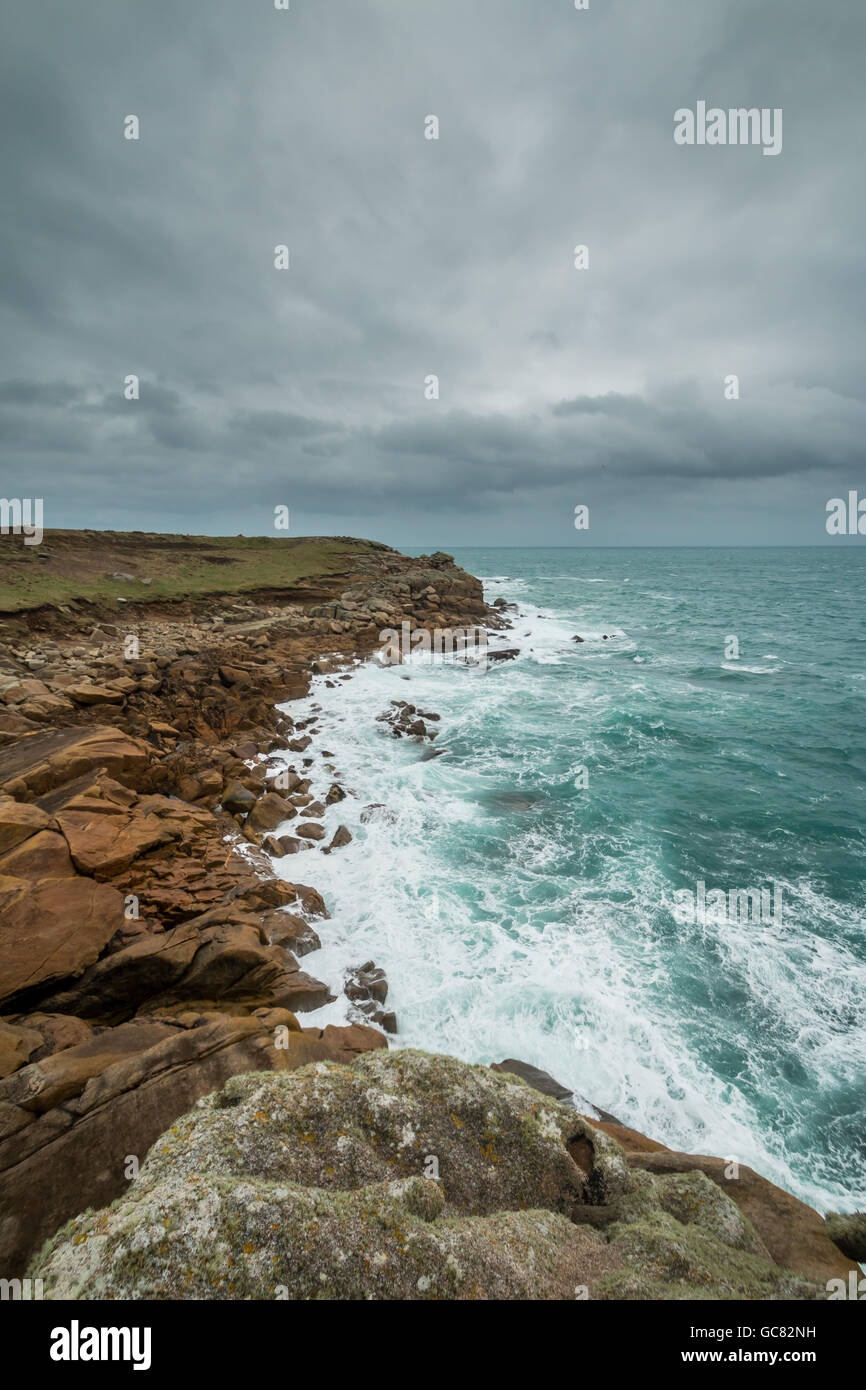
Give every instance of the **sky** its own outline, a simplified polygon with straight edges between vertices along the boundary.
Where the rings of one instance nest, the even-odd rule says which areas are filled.
[[[44,525],[222,534],[274,534],[275,508],[289,508],[290,534],[362,535],[400,546],[838,544],[825,530],[827,500],[866,486],[864,177],[866,5],[860,0],[596,0],[580,11],[571,0],[291,0],[288,11],[259,0],[0,0],[0,315],[0,492],[44,499]],[[782,151],[767,157],[760,145],[677,145],[675,112],[708,107],[782,110]],[[588,507],[589,529],[575,530],[575,507]],[[275,267],[275,247],[288,247],[288,269]],[[138,400],[124,396],[128,377],[139,377]]]

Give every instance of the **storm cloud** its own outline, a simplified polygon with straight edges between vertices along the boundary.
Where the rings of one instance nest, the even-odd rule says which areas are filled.
[[[289,505],[294,533],[356,532],[401,545],[572,543],[574,505],[590,506],[592,543],[822,543],[826,500],[863,484],[866,429],[862,143],[866,12],[860,0],[727,0],[592,0],[586,12],[563,0],[292,0],[289,12],[266,0],[35,0],[5,7],[1,106],[4,213],[0,247],[2,495],[44,497],[46,525],[268,534],[276,505]],[[772,160],[750,146],[680,147],[673,140],[675,110],[708,105],[784,109],[784,149]],[[274,269],[275,246],[289,246],[290,269]],[[140,118],[140,139],[123,138],[128,114]],[[575,246],[588,247],[589,269],[575,269]],[[139,399],[123,398],[128,376],[139,377]],[[739,377],[739,400],[725,399],[725,380]],[[428,116],[439,118],[439,140],[424,138]]]

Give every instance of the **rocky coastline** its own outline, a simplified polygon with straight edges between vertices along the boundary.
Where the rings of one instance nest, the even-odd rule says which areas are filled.
[[[352,1276],[327,1296],[360,1297],[368,1247],[355,1241],[360,1213],[412,1227],[434,1273],[417,1273],[394,1246],[387,1258],[401,1277],[367,1289],[391,1297],[564,1297],[575,1283],[595,1297],[682,1297],[689,1280],[704,1278],[708,1297],[823,1297],[827,1279],[849,1277],[860,1236],[828,1235],[822,1217],[755,1174],[731,1183],[720,1160],[673,1153],[607,1118],[580,1118],[543,1074],[507,1062],[496,1072],[402,1051],[379,1062],[399,1021],[387,1007],[387,980],[371,959],[340,983],[315,978],[315,957],[329,912],[315,884],[316,854],[338,852],[352,837],[342,825],[329,839],[320,818],[347,795],[338,778],[319,786],[307,775],[316,716],[296,721],[277,708],[308,693],[313,674],[335,683],[378,648],[383,629],[506,629],[505,601],[488,607],[480,583],[443,553],[412,559],[380,544],[345,540],[345,564],[330,574],[238,595],[217,592],[159,602],[141,594],[135,574],[110,576],[130,592],[111,601],[75,598],[0,615],[0,1275],[20,1278],[45,1241],[51,1242],[31,1270],[56,1297],[235,1297],[314,1296],[334,1248],[351,1249]],[[194,1174],[264,1183],[271,1175],[263,1157],[234,1166],[192,1144],[201,1116],[302,1106],[311,1089],[327,1109],[338,1093],[353,1161],[330,1135],[301,1174],[292,1168],[274,1218],[306,1230],[311,1189],[334,1189],[326,1240],[304,1273],[295,1247],[285,1253],[297,1282],[260,1267],[227,1278],[189,1269],[190,1248],[124,1274],[111,1253],[142,1194],[189,1231],[188,1184]],[[391,735],[434,744],[438,715],[400,700],[381,716]],[[336,997],[344,992],[353,1020],[344,1026],[303,1027],[303,1015]],[[356,1105],[359,1075],[387,1097],[374,1124]],[[407,1085],[412,1113],[399,1128],[383,1116]],[[482,1174],[501,1176],[495,1205],[476,1191]],[[222,1250],[221,1222],[238,1213],[229,1197],[214,1218],[213,1241]],[[275,875],[273,861],[303,854],[291,882]],[[431,1179],[423,1165],[431,1154],[461,1181]],[[462,1120],[440,1133],[442,1093]],[[474,1130],[484,1107],[499,1117],[491,1132]],[[533,1289],[525,1270],[540,1262],[550,1275]],[[545,1152],[522,1153],[528,1125]],[[483,1261],[481,1252],[498,1239],[507,1254]],[[473,1271],[471,1278],[452,1279],[455,1260]],[[465,1225],[471,1217],[493,1223],[485,1233]],[[113,1202],[112,1215],[79,1216]]]
[[[387,1045],[386,981],[372,962],[363,962],[349,987],[360,1022],[344,1027],[304,1028],[298,1018],[334,997],[329,985],[299,966],[316,950],[328,909],[314,885],[275,877],[271,857],[308,848],[338,849],[342,836],[325,845],[304,765],[311,735],[276,707],[307,693],[314,673],[346,678],[345,667],[376,650],[381,629],[396,622],[433,629],[472,624],[488,617],[480,583],[441,554],[414,560],[377,543],[347,541],[345,568],[280,590],[152,603],[133,573],[108,576],[126,585],[129,597],[108,602],[75,599],[0,616],[0,1272],[17,1278],[33,1250],[69,1216],[122,1193],[151,1144],[188,1107],[234,1074],[253,1069],[293,1069],[315,1060],[341,1061]],[[269,781],[268,755],[294,758],[277,791]],[[298,828],[290,844],[276,842],[271,832],[288,819]],[[312,853],[298,877],[316,879]],[[338,800],[343,791],[334,783],[322,796]]]

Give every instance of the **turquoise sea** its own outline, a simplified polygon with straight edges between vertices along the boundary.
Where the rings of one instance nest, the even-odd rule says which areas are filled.
[[[570,549],[458,549],[455,559],[519,609],[501,644],[520,648],[520,657],[480,672],[421,657],[402,667],[358,666],[349,682],[323,683],[291,715],[320,714],[312,772],[317,792],[330,782],[329,763],[354,795],[328,812],[328,824],[346,823],[356,838],[345,850],[315,859],[314,881],[333,909],[313,973],[337,983],[345,969],[371,958],[386,970],[401,1031],[396,1041],[487,1063],[510,1055],[538,1064],[592,1102],[667,1144],[745,1162],[821,1209],[862,1207],[866,1198],[866,737],[866,633],[862,619],[866,550],[855,547],[744,549]],[[686,921],[672,909],[701,882],[710,890],[778,889],[782,914],[768,919]],[[375,720],[395,698],[441,714],[434,759]],[[309,1020],[345,1018],[345,998]],[[361,822],[363,807],[382,802],[387,811]],[[286,877],[301,874],[301,860],[281,861]]]

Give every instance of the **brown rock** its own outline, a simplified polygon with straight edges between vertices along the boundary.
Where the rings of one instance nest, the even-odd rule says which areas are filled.
[[[297,815],[296,809],[281,796],[270,791],[256,801],[249,814],[247,823],[251,829],[261,832],[274,829],[284,821],[293,818]]]
[[[297,828],[297,835],[302,838],[312,840],[319,841],[325,838],[326,834],[325,828],[320,824],[313,822],[301,822]]]
[[[123,703],[124,695],[119,691],[112,689],[107,686],[86,682],[66,687],[67,696],[76,703],[82,705],[111,704],[118,705]]]
[[[35,1030],[42,1039],[30,1059],[37,1062],[43,1057],[78,1045],[90,1039],[93,1030],[89,1024],[79,1018],[69,1015],[40,1012],[19,1017],[16,1021],[18,1026]]]
[[[231,666],[220,666],[219,673],[222,680],[229,686],[246,686],[251,684],[251,677],[249,672],[240,668]]]
[[[322,851],[328,853],[337,848],[345,846],[352,842],[353,837],[345,825],[340,825],[337,829],[329,845]]]
[[[305,841],[292,836],[284,836],[276,837],[268,836],[263,843],[263,849],[275,858],[279,858],[311,849],[312,845]]]
[[[354,1057],[368,1051],[376,1050],[388,1047],[387,1040],[379,1030],[358,1024],[344,1026],[330,1025],[319,1032],[319,1036],[337,1056],[338,1060],[349,1062]],[[304,1030],[310,1032],[314,1030]]]
[[[277,911],[267,915],[261,922],[271,944],[284,947],[300,957],[321,948],[321,940],[310,924],[294,914],[283,911]]]
[[[26,1064],[31,1056],[42,1043],[42,1035],[34,1029],[10,1023],[0,1018],[0,1081]]]
[[[78,1053],[78,1061],[33,1084],[30,1104],[44,1103],[49,1083],[64,1089],[84,1081],[83,1089],[69,1097],[62,1108],[40,1113],[0,1100],[0,1168],[0,1268],[9,1279],[22,1275],[30,1254],[65,1221],[87,1206],[104,1206],[126,1190],[129,1176],[128,1157],[142,1158],[157,1138],[201,1097],[222,1087],[230,1076],[254,1070],[291,1070],[317,1060],[346,1062],[360,1051],[385,1045],[384,1036],[371,1029],[294,1030],[286,1023],[285,1047],[275,1046],[274,1030],[263,1017],[186,1015],[174,1025],[142,1020],[123,1028],[153,1028],[151,1046],[141,1047],[149,1035],[116,1029],[101,1035],[104,1070],[96,1071],[98,1053]]]
[[[94,726],[86,728],[71,728],[34,735],[0,751],[0,788],[16,796],[38,796],[88,772],[92,773],[101,769],[133,786],[139,786],[149,767],[152,752],[147,745],[114,728]]]
[[[811,1208],[744,1165],[738,1165],[736,1178],[725,1176],[731,1170],[729,1161],[723,1158],[673,1152],[618,1124],[588,1121],[623,1143],[627,1137],[630,1165],[657,1174],[682,1173],[699,1170],[716,1183],[752,1223],[775,1263],[823,1284],[831,1278],[846,1278],[855,1267],[828,1238],[823,1219]],[[643,1152],[636,1145],[643,1142]]]
[[[116,809],[108,813],[101,803],[95,801],[93,810],[71,808],[58,812],[56,821],[66,840],[73,862],[78,870],[99,879],[105,879],[125,871],[138,856],[149,850],[181,838],[181,831],[157,816],[119,813]]]
[[[42,1114],[82,1092],[87,1081],[115,1063],[150,1047],[172,1035],[172,1027],[150,1020],[134,1020],[115,1028],[108,1029],[74,1047],[62,1051],[21,1069],[0,1084],[0,1100],[38,1114]]]
[[[222,796],[222,805],[224,810],[232,814],[237,813],[245,814],[251,811],[256,802],[256,795],[237,780],[229,783]]]
[[[145,935],[98,961],[83,973],[76,982],[42,1001],[45,1009],[60,1013],[73,1013],[82,1018],[98,1019],[107,1023],[118,1022],[131,1016],[145,1002],[170,990],[183,976],[192,963],[201,944],[201,938],[197,929],[187,923],[157,935]]]
[[[64,837],[55,831],[43,830],[32,836],[0,858],[0,875],[28,878],[55,878],[74,877],[76,872]]]
[[[116,889],[84,877],[43,879],[34,881],[9,876],[0,878],[0,1004],[24,990],[79,974],[94,961],[121,925],[123,918],[123,897]]]

